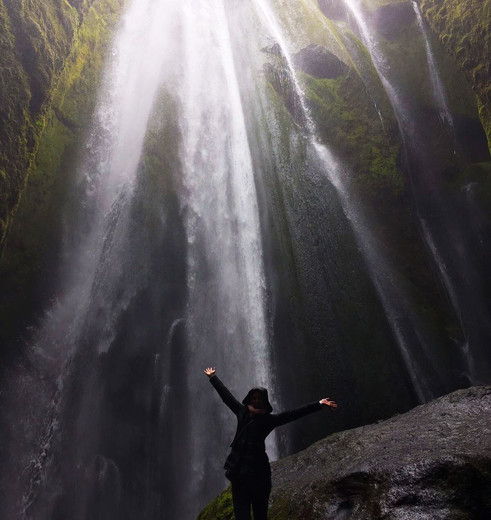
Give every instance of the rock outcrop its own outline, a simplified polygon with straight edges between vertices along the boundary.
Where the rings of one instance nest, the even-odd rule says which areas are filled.
[[[317,45],[310,45],[298,52],[294,59],[294,64],[302,71],[316,78],[325,78],[334,79],[349,72],[349,67],[334,54],[321,46]]]
[[[335,434],[316,443],[304,451],[273,464],[273,489],[271,497],[269,519],[274,520],[314,520],[318,519],[343,520],[376,520],[380,519],[403,520],[437,520],[441,519],[478,520],[488,518],[491,512],[491,386],[460,390],[385,421]],[[200,514],[199,520],[232,519],[230,498],[228,489]]]

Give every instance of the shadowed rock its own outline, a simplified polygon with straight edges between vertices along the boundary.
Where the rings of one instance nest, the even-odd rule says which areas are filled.
[[[376,30],[386,38],[390,40],[394,40],[400,37],[402,31],[415,20],[415,13],[410,1],[385,5],[376,10],[373,16],[373,23]]]
[[[376,520],[389,518],[393,520],[437,520],[441,519],[478,520],[488,518],[491,510],[491,385],[460,390],[385,421],[332,435],[297,454],[273,464],[273,486],[269,516],[270,520],[310,520],[325,519]],[[226,491],[201,514],[200,520],[232,517],[221,515],[229,504]],[[210,510],[214,504],[221,504],[221,509]]]
[[[331,79],[337,78],[348,71],[350,68],[335,55],[322,46],[313,44],[306,47],[296,54],[294,58],[294,62],[295,66],[304,72],[316,78]]]
[[[349,12],[348,8],[345,5],[342,1],[338,0],[318,0],[319,9],[329,18],[336,20],[345,20]]]

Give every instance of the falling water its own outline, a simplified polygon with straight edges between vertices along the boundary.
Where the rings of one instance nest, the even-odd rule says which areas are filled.
[[[78,217],[68,219],[58,300],[48,312],[31,349],[32,364],[46,365],[44,377],[58,382],[38,395],[39,410],[29,426],[29,442],[40,447],[37,453],[21,445],[17,451],[31,454],[22,472],[27,486],[22,499],[6,506],[10,514],[28,518],[48,519],[56,508],[67,508],[73,520],[89,515],[100,485],[114,489],[112,502],[99,507],[107,508],[107,518],[118,517],[123,484],[117,461],[98,455],[89,462],[76,457],[104,438],[103,400],[107,383],[99,379],[100,370],[121,346],[121,321],[152,282],[152,262],[145,255],[155,237],[148,237],[138,220],[138,198],[143,197],[146,169],[142,161],[143,146],[157,99],[170,93],[179,115],[178,145],[180,180],[180,210],[186,237],[187,304],[160,342],[160,350],[152,355],[152,376],[147,390],[135,388],[131,392],[158,396],[160,439],[150,432],[146,443],[157,445],[155,455],[162,467],[148,467],[145,488],[149,496],[140,518],[191,518],[225,484],[220,456],[232,435],[233,421],[229,411],[218,402],[202,371],[207,366],[216,365],[221,377],[241,399],[253,384],[270,388],[272,402],[280,404],[274,390],[265,309],[265,279],[254,176],[224,2],[217,0],[182,3],[178,0],[134,0],[129,6],[111,55],[79,175],[75,198],[79,201]],[[70,467],[71,459],[84,475],[94,474],[97,482],[79,490],[77,501],[67,507],[53,490],[61,485],[58,467]],[[170,488],[158,491],[163,500],[151,496],[153,472],[185,478],[176,484],[165,475],[158,478]],[[138,360],[138,345],[127,345],[117,364],[129,353]],[[275,435],[267,441],[271,458],[277,458]],[[92,383],[89,391],[71,394],[83,381]],[[33,400],[34,380],[24,399]],[[149,322],[142,327],[157,330],[159,323]],[[73,442],[77,448],[67,457],[65,452]],[[152,299],[159,299],[159,288],[154,286]],[[182,414],[175,414],[177,403],[184,409]],[[76,429],[67,417],[75,414]]]
[[[180,95],[182,105],[181,130],[183,136],[182,155],[184,183],[187,196],[182,202],[185,213],[188,248],[188,287],[189,293],[186,317],[189,351],[187,365],[190,392],[204,366],[217,365],[220,376],[237,391],[243,392],[253,384],[269,388],[274,402],[279,404],[274,391],[265,312],[265,282],[257,200],[252,163],[225,7],[221,1],[198,1],[183,7],[184,51]],[[209,409],[210,396],[197,395],[194,400],[202,410],[208,410],[210,419],[197,414],[191,417],[191,427],[195,439],[189,455],[192,466],[192,487],[209,487],[210,467],[216,466],[216,452],[211,447],[210,434],[213,411]],[[271,457],[277,458],[274,434],[268,438],[268,450]],[[231,424],[228,410],[220,412],[220,428]],[[226,426],[226,430],[231,437],[231,426]],[[216,431],[213,437],[220,438],[220,432]]]
[[[454,124],[452,115],[449,108],[446,93],[442,82],[440,76],[431,47],[426,26],[423,20],[418,4],[413,0],[412,4],[422,34],[424,38],[425,47],[429,71],[432,83],[434,97],[440,112],[440,116],[444,125],[448,125],[449,128],[453,130]]]

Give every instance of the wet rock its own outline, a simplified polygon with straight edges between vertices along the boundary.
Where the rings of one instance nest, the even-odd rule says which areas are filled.
[[[489,79],[491,75],[491,64],[490,53],[491,43],[490,18],[491,14],[489,3],[477,0],[420,0],[419,5],[423,15],[449,54],[453,56],[463,71],[469,83],[477,94],[481,120],[487,136],[489,149],[491,150],[491,83]]]
[[[377,520],[381,519],[402,520],[483,520],[489,518],[491,510],[491,385],[460,390],[385,421],[332,435],[301,452],[273,464],[273,486],[269,516],[270,520],[321,520]],[[215,501],[230,509],[226,492]],[[203,512],[199,520],[208,519]]]
[[[294,60],[295,66],[304,72],[316,78],[323,78],[334,79],[346,73],[350,68],[335,55],[322,46],[313,44],[303,49],[295,55]]]
[[[349,10],[342,1],[338,0],[318,0],[319,9],[329,18],[333,20],[344,20],[347,18]]]
[[[372,22],[376,30],[386,38],[389,40],[395,40],[400,36],[402,31],[415,20],[415,13],[413,8],[411,2],[400,2],[386,5],[377,9],[373,15]]]

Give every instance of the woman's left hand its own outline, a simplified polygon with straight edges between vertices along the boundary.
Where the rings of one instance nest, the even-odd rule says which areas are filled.
[[[322,405],[328,406],[332,408],[337,408],[337,403],[336,405],[335,401],[330,400],[330,398],[324,398],[318,402]]]

